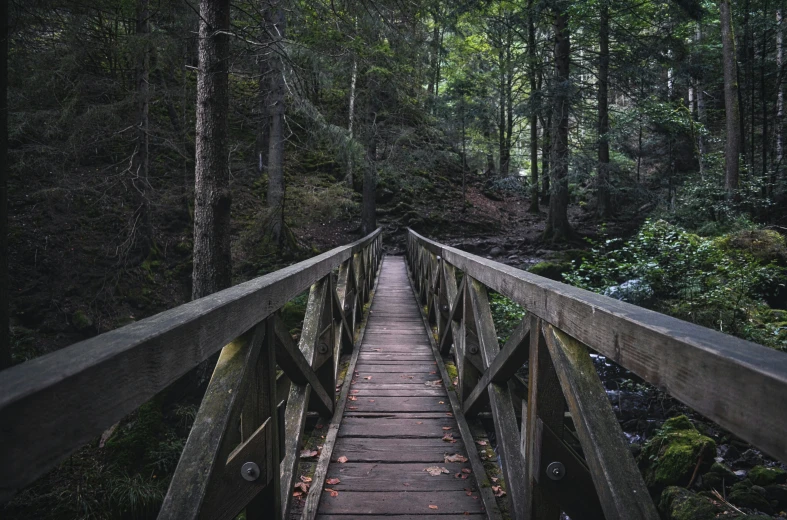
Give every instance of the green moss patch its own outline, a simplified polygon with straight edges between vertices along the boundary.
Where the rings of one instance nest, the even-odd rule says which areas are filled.
[[[722,513],[721,509],[707,498],[698,495],[684,488],[675,486],[671,486],[664,489],[661,495],[658,507],[665,519],[670,520],[712,520],[716,518],[717,514]]]

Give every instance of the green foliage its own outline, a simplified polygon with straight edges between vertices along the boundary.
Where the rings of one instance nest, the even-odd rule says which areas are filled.
[[[602,292],[627,280],[638,280],[652,289],[653,299],[644,303],[660,311],[776,348],[787,350],[787,329],[782,311],[770,308],[765,302],[766,298],[783,289],[787,279],[785,269],[773,262],[761,261],[750,252],[730,247],[731,239],[727,237],[715,238],[702,237],[663,221],[647,221],[636,236],[628,241],[613,239],[594,246],[573,272],[563,275],[567,282],[586,289]]]
[[[505,296],[492,292],[489,296],[489,302],[500,346],[503,346],[511,333],[526,315],[525,309]]]

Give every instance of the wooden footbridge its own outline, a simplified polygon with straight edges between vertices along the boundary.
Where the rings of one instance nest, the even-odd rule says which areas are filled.
[[[736,435],[784,462],[787,456],[787,356],[764,347],[537,276],[432,241],[409,231],[406,257],[383,256],[380,230],[357,242],[7,370],[0,375],[0,500],[7,499],[217,352],[221,354],[158,517],[162,519],[233,519],[245,511],[245,519],[412,519],[424,517],[558,519],[563,511],[573,519],[658,519],[657,514],[588,353],[590,348],[637,374]],[[306,498],[293,498],[307,419],[317,413],[328,425]],[[504,345],[499,345],[488,300],[489,289],[505,295],[525,308],[528,313]],[[282,305],[309,289],[306,315],[297,346],[277,314]],[[489,445],[479,450],[473,436],[479,415],[494,423],[494,456]],[[491,478],[484,466],[499,460],[503,474]],[[346,375],[339,381],[342,352],[351,354]],[[456,380],[447,372],[446,360],[457,366]],[[526,364],[528,378],[515,375]]]

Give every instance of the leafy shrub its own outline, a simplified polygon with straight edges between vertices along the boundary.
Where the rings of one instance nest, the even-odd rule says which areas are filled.
[[[787,351],[787,327],[782,313],[769,307],[764,300],[776,291],[782,290],[787,282],[787,271],[775,263],[761,260],[748,251],[731,247],[729,237],[709,238],[690,233],[679,227],[663,221],[647,221],[636,236],[630,240],[612,239],[595,246],[587,257],[571,272],[564,275],[566,281],[576,286],[602,293],[609,288],[634,279],[640,280],[653,290],[652,307],[661,312]]]
[[[526,314],[525,309],[502,294],[490,292],[489,297],[489,301],[493,319],[497,334],[499,343],[502,348],[509,336]]]

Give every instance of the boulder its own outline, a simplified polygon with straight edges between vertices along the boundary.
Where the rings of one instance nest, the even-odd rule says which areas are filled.
[[[676,485],[687,486],[698,464],[700,471],[709,469],[713,463],[716,452],[716,445],[714,440],[699,433],[686,416],[682,415],[670,419],[665,422],[655,436],[648,441],[638,459],[646,483],[652,493],[657,494],[667,487]]]
[[[658,507],[663,517],[667,520],[714,520],[718,514],[722,512],[722,509],[707,498],[696,494],[684,488],[673,486],[668,486],[662,493],[659,502]]]

